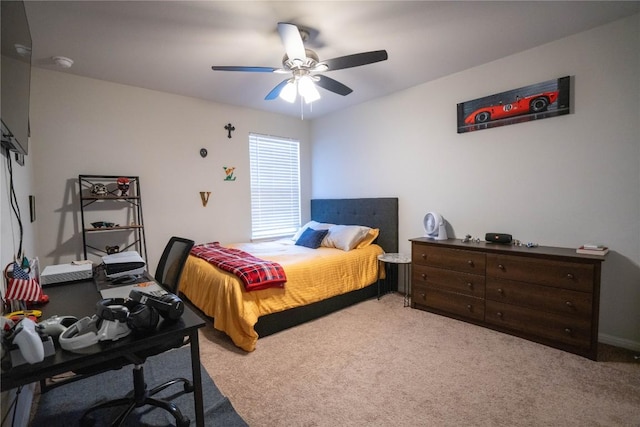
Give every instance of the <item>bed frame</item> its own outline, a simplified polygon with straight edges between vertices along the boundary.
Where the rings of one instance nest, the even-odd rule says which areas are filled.
[[[398,198],[359,198],[357,199],[311,199],[311,219],[320,222],[347,225],[361,225],[380,229],[380,234],[375,243],[379,245],[388,253],[398,252]],[[362,301],[375,297],[378,293],[377,283],[373,283],[365,288],[334,297],[305,306],[294,308],[260,317],[254,327],[260,338],[320,317]]]

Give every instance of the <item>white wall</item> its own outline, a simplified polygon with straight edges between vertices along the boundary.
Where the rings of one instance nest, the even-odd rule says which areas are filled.
[[[6,153],[3,146],[0,160],[2,171],[0,175],[0,269],[4,270],[5,266],[13,261],[18,255],[20,244],[20,228],[18,218],[11,205],[11,189],[10,182],[13,181],[13,186],[23,230],[22,237],[22,254],[31,259],[38,255],[35,246],[35,228],[30,221],[29,196],[34,194],[33,169],[32,155],[23,157],[24,165],[18,165],[14,152]],[[27,426],[35,386],[35,382],[23,388],[16,406],[11,406],[17,396],[15,389],[0,394],[1,419],[11,419],[15,416],[15,426]],[[4,297],[6,289],[6,283],[4,277],[0,282],[0,287]]]
[[[34,244],[35,237],[34,228],[30,222],[29,207],[29,195],[33,194],[33,169],[30,155],[25,157],[24,166],[18,165],[15,160],[15,154],[11,152],[9,157],[1,155],[2,172],[0,176],[0,222],[1,226],[0,235],[0,268],[4,271],[5,266],[14,260],[19,249],[20,239],[19,226],[10,204],[10,193],[9,188],[10,178],[8,166],[10,160],[13,172],[14,189],[18,204],[23,225],[23,239],[22,246],[24,254],[30,258],[37,255]],[[1,415],[3,419],[12,419],[15,409],[15,426],[26,426],[28,422],[35,383],[24,388],[21,392],[17,407],[11,407],[12,402],[16,399],[16,389],[1,393],[0,398]],[[5,280],[1,279],[2,296],[5,295],[6,285]]]
[[[1,206],[0,215],[1,233],[0,256],[0,267],[4,270],[5,266],[17,256],[20,244],[20,227],[12,208],[10,200],[10,185],[9,162],[11,162],[15,195],[18,203],[23,229],[23,239],[22,244],[23,254],[31,259],[38,255],[35,249],[35,236],[33,224],[30,222],[29,195],[33,195],[33,165],[31,156],[24,156],[24,166],[20,166],[15,160],[15,153],[11,152],[9,156],[1,155],[2,171],[0,179],[1,189],[0,187]],[[2,282],[3,296],[5,283],[3,278]]]
[[[206,102],[201,100],[75,76],[59,72],[33,69],[31,119],[32,123],[31,154],[35,167],[35,186],[37,205],[37,249],[43,265],[56,264],[83,258],[77,180],[79,174],[132,175],[140,177],[142,200],[150,268],[154,271],[165,244],[172,235],[192,238],[198,243],[213,241],[247,241],[250,237],[250,191],[248,149],[248,133],[253,132],[296,138],[301,141],[301,171],[310,171],[309,123],[298,119]],[[310,193],[310,172],[302,173],[302,198],[307,201]],[[236,181],[225,183],[223,166],[235,166]],[[202,206],[200,191],[211,191],[207,207]],[[236,127],[230,140],[224,126],[230,122]],[[199,153],[201,148],[208,149],[208,157],[202,158]],[[308,215],[308,203],[303,203],[304,215]]]
[[[483,236],[486,231],[510,232],[517,239],[571,248],[592,241],[605,243],[613,249],[603,266],[600,332],[604,341],[640,350],[640,118],[640,77],[639,40],[640,16],[636,16],[509,57],[314,121],[304,121],[35,68],[32,83],[32,137],[27,169],[21,170],[22,198],[34,193],[37,201],[36,244],[27,251],[39,255],[44,265],[78,259],[82,252],[76,191],[78,174],[128,174],[141,176],[150,265],[155,265],[166,240],[173,234],[194,238],[197,242],[247,240],[250,230],[247,134],[252,131],[297,138],[302,141],[303,219],[308,218],[307,200],[312,197],[398,196],[400,200],[400,249],[409,250],[409,238],[422,235],[422,218],[429,209],[443,213],[458,235]],[[460,135],[456,133],[456,103],[567,75],[575,76],[574,114]],[[5,186],[3,181],[2,259],[9,257],[6,240]],[[222,167],[237,166],[237,182],[223,182]],[[208,207],[202,208],[199,191],[212,191]],[[237,129],[229,140],[223,126],[230,121]],[[205,160],[198,153],[202,146],[210,151]],[[29,184],[29,167],[33,168],[34,184]]]
[[[587,242],[603,242],[613,249],[603,264],[601,294],[600,333],[602,341],[640,350],[640,109],[640,14],[620,21],[453,75],[314,121],[312,125],[313,154],[312,197],[398,196],[400,208],[400,251],[410,251],[409,239],[423,234],[422,220],[426,212],[434,210],[443,214],[459,237],[469,234],[482,237],[487,232],[505,232],[524,242],[536,242],[540,245],[574,247]],[[463,134],[456,134],[456,104],[466,101],[568,75],[574,78],[574,114]]]

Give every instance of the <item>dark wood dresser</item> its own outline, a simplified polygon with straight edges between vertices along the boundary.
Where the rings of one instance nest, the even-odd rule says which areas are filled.
[[[412,307],[470,322],[596,360],[597,352],[600,276],[603,257],[577,254],[575,249],[539,246],[531,247],[481,242],[463,242],[457,239],[438,241],[422,237],[412,239],[412,258],[411,299]]]

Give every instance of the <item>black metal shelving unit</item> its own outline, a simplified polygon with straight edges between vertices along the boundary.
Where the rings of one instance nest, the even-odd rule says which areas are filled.
[[[84,258],[88,259],[89,255],[101,257],[111,252],[107,247],[117,247],[119,252],[135,249],[146,262],[147,254],[140,185],[140,180],[138,176],[117,175],[79,175],[78,179]],[[130,181],[128,191],[124,194],[118,187],[119,178],[126,178]]]

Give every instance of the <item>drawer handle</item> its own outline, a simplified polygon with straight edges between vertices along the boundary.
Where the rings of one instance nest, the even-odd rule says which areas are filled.
[[[469,282],[468,281],[467,286],[470,290],[473,290],[474,286],[473,287],[473,283]]]
[[[420,292],[420,297],[424,300],[426,300],[426,295],[423,291],[421,294]]]
[[[498,268],[501,270],[505,270],[505,269],[504,265],[500,264],[498,264]]]
[[[468,310],[471,311],[472,311],[473,307],[471,304],[468,304],[467,307]]]
[[[423,253],[419,256],[421,256],[421,258],[426,260],[427,256],[427,255]]]
[[[567,279],[572,280],[574,279],[574,275],[570,273],[569,272],[566,276]]]
[[[427,275],[425,273],[421,273],[421,276],[423,280],[426,280]]]
[[[496,315],[500,318],[504,317],[503,316],[503,313],[501,312],[497,312]]]
[[[503,294],[504,292],[502,288],[498,288],[497,291],[499,294]]]
[[[566,334],[570,335],[572,334],[572,330],[569,328],[565,328],[564,331]]]
[[[467,261],[468,265],[473,267],[474,265],[474,264],[473,260],[469,260]]]
[[[565,303],[567,307],[573,308],[574,306],[574,304],[570,301],[566,301],[566,303]]]

